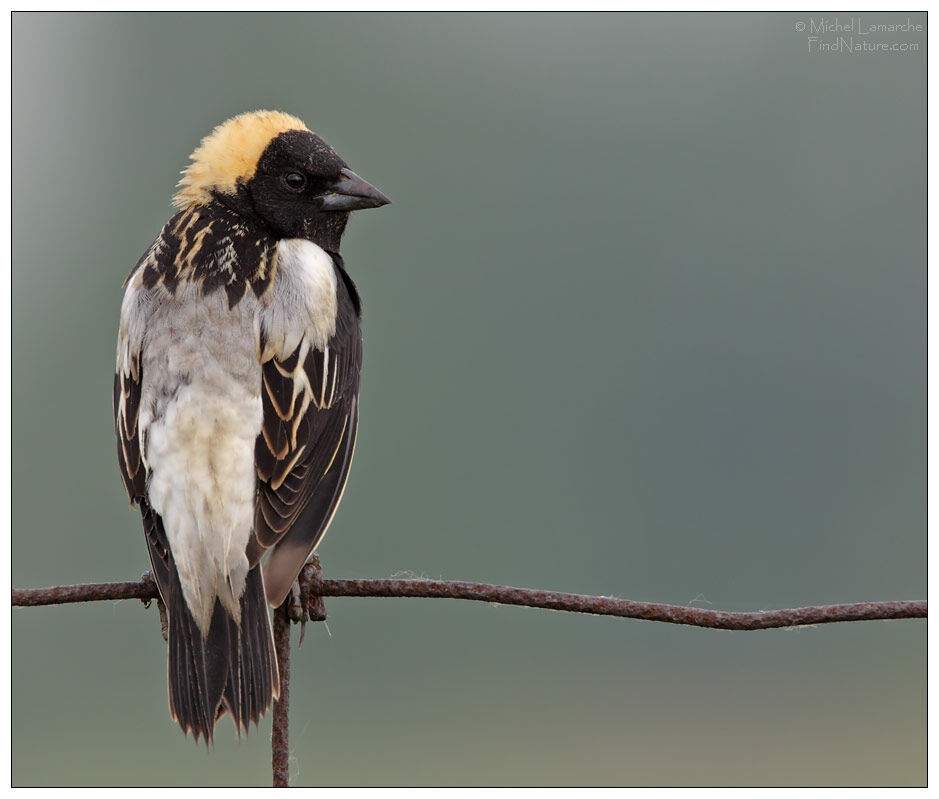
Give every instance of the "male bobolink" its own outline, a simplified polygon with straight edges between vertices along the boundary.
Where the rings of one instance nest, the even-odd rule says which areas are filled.
[[[259,719],[280,692],[268,607],[280,605],[326,530],[342,496],[354,447],[358,416],[358,388],[362,353],[359,297],[338,250],[351,211],[388,204],[386,196],[352,172],[334,150],[296,118],[280,112],[262,111],[236,116],[216,128],[193,153],[173,201],[179,209],[128,277],[121,311],[114,392],[118,456],[125,488],[141,512],[153,573],[168,615],[168,673],[170,714],[184,730],[211,741],[217,717],[229,711],[238,732]]]

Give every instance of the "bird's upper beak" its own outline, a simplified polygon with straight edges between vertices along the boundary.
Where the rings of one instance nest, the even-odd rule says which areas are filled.
[[[342,169],[340,179],[329,187],[329,191],[322,196],[322,209],[329,211],[350,211],[354,210],[380,207],[391,202],[383,193],[360,177],[349,169]]]

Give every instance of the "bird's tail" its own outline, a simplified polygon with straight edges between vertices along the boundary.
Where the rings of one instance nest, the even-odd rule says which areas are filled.
[[[239,735],[252,721],[256,724],[279,694],[279,676],[261,570],[257,566],[249,571],[241,601],[241,622],[240,627],[217,598],[207,636],[203,636],[184,599],[175,564],[171,564],[164,599],[167,608],[169,645],[168,672],[170,714],[186,732],[192,732],[197,740],[202,736],[207,743],[211,742],[216,721],[226,711],[230,712]]]

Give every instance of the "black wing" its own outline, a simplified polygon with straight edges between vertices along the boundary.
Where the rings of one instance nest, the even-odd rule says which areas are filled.
[[[140,352],[129,353],[127,369],[118,368],[114,380],[114,403],[115,425],[119,465],[123,482],[132,504],[136,504],[145,496],[146,476],[141,457],[138,426],[141,392],[141,377]]]
[[[273,548],[264,565],[264,580],[269,604],[276,606],[282,602],[304,564],[325,533],[342,496],[352,458],[358,424],[358,392],[362,355],[358,297],[338,255],[332,254],[338,275],[336,332],[322,351],[314,348],[306,335],[292,354],[283,360],[271,359],[262,364],[263,427],[256,441],[255,458],[260,485],[256,508],[255,539],[247,554],[253,566],[266,549]]]

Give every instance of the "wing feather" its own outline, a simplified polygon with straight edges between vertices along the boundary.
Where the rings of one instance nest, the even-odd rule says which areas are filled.
[[[140,407],[142,377],[139,343],[133,341],[127,333],[128,325],[122,324],[118,345],[118,364],[114,379],[114,410],[118,457],[122,480],[132,504],[136,504],[145,497],[146,485],[146,471],[142,462],[138,423]]]
[[[256,441],[255,459],[259,482],[253,547],[248,547],[251,566],[272,548],[263,569],[268,601],[273,605],[281,603],[297,574],[325,533],[334,514],[347,478],[357,429],[358,413],[357,405],[361,350],[357,296],[338,256],[333,256],[341,280],[337,281],[337,321],[335,334],[320,348],[316,346],[313,328],[304,331],[292,352],[283,357],[271,356],[262,364],[262,430]],[[276,353],[279,348],[264,340],[261,352]]]

